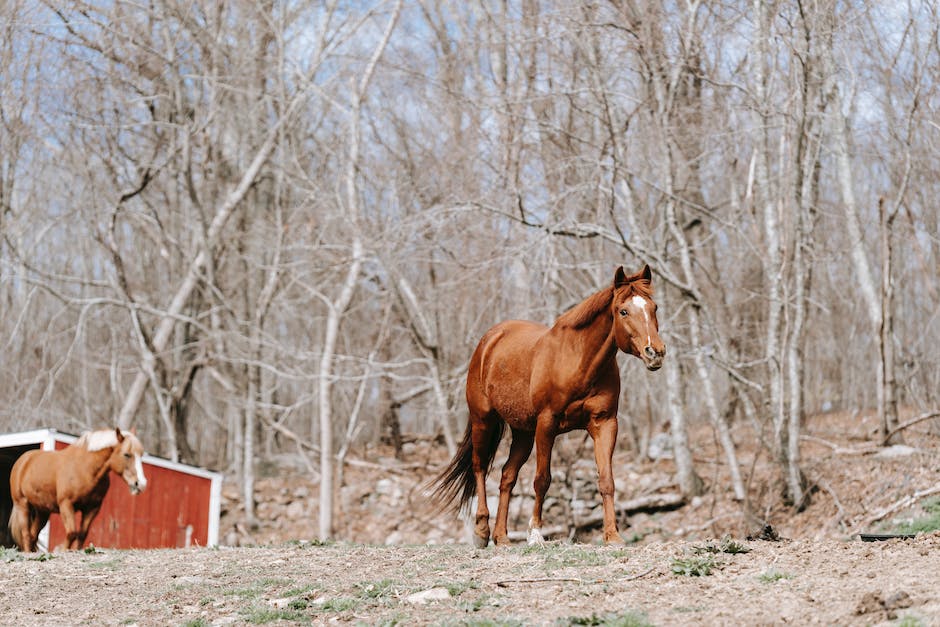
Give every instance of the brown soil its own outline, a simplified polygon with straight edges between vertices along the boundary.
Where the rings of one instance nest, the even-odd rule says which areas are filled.
[[[464,522],[451,514],[434,514],[422,485],[445,460],[439,443],[414,437],[398,461],[384,448],[358,451],[356,464],[346,468],[336,535],[345,541],[323,545],[309,540],[316,534],[317,486],[298,473],[279,471],[259,482],[258,527],[248,529],[234,488],[227,488],[222,537],[228,545],[217,549],[73,552],[36,560],[11,551],[0,553],[4,595],[0,596],[0,624],[35,625],[118,624],[150,625],[279,623],[528,624],[880,624],[906,619],[907,624],[940,624],[940,532],[931,532],[910,540],[860,542],[858,532],[891,530],[899,523],[926,515],[922,499],[940,486],[940,440],[925,422],[904,433],[913,450],[875,448],[873,418],[848,414],[816,416],[807,427],[803,466],[811,491],[811,504],[798,514],[779,498],[779,479],[765,455],[744,448],[739,452],[748,477],[749,499],[742,504],[731,499],[724,467],[707,428],[694,434],[697,464],[709,487],[708,493],[677,509],[634,511],[621,522],[627,547],[597,546],[594,526],[570,532],[595,512],[596,495],[591,491],[593,456],[582,436],[570,436],[558,443],[546,523],[557,532],[545,547],[470,549]],[[618,503],[674,492],[671,460],[636,461],[633,454],[617,454]],[[532,470],[525,468],[514,499],[511,527],[524,532]],[[736,554],[720,551],[726,533],[750,551]],[[768,524],[782,541],[753,540]],[[704,560],[713,562],[711,573],[692,576]],[[424,593],[437,598],[423,603],[411,596]],[[741,425],[741,441],[753,439]]]
[[[871,625],[905,618],[908,624],[936,624],[940,619],[940,571],[936,568],[940,545],[940,533],[909,540],[868,543],[831,540],[751,541],[748,554],[717,554],[715,569],[707,576],[674,575],[674,560],[692,558],[697,544],[674,540],[621,548],[550,542],[546,547],[475,550],[458,545],[380,547],[340,544],[322,546],[299,544],[274,547],[141,551],[72,552],[46,561],[14,561],[3,565],[4,596],[0,597],[0,623],[12,625],[184,625],[341,623],[382,624],[605,624],[709,625],[808,624]],[[422,593],[438,597],[423,604],[413,595]]]

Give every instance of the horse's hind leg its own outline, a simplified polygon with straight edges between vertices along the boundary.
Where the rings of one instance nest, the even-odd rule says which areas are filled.
[[[100,502],[99,504],[82,509],[81,525],[78,530],[77,541],[77,545],[73,548],[80,549],[84,546],[90,526],[97,516],[101,508]]]
[[[485,548],[489,541],[489,510],[487,505],[485,481],[488,469],[499,443],[499,418],[495,413],[491,412],[480,417],[470,414],[472,446],[471,463],[476,483],[477,505],[474,533],[474,545],[478,548]]]
[[[534,432],[518,431],[514,429],[512,433],[512,440],[508,458],[503,467],[500,485],[500,491],[498,509],[493,534],[494,544],[499,545],[508,545],[509,541],[507,532],[508,520],[508,507],[511,494],[517,479],[520,468],[527,460],[532,450],[534,439]]]
[[[9,526],[14,541],[22,552],[33,552],[32,544],[29,540],[30,524],[30,515],[28,505],[24,506],[14,501]]]

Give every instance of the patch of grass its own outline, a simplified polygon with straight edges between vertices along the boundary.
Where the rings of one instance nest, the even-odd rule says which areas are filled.
[[[453,582],[445,584],[444,585],[452,597],[457,597],[467,590],[471,589],[475,589],[479,587],[477,583],[473,581],[467,581],[463,582]]]
[[[794,575],[772,568],[761,574],[758,579],[763,583],[772,583],[784,579],[792,579]]]
[[[407,624],[408,620],[407,616],[403,614],[396,614],[396,615],[385,619],[375,624],[376,627],[394,627],[401,624]],[[356,623],[358,626],[365,623]]]
[[[390,598],[395,596],[395,586],[401,587],[402,583],[387,578],[382,580],[373,582],[364,582],[355,584],[355,587],[359,589],[359,596],[364,599],[371,599]]]
[[[209,627],[210,623],[204,619],[200,618],[192,620],[183,623],[183,627]]]
[[[223,594],[227,596],[234,596],[242,599],[249,600],[259,598],[264,593],[266,589],[291,584],[291,580],[276,578],[264,578],[256,581],[246,588],[240,588],[224,591]]]
[[[706,554],[704,555],[694,555],[684,558],[676,558],[672,560],[671,569],[674,574],[684,576],[708,576],[719,564],[713,554]]]
[[[615,613],[602,615],[593,614],[588,617],[570,617],[556,621],[556,625],[579,625],[613,627],[650,627],[653,625],[643,613],[632,611],[628,611],[620,614]]]
[[[104,552],[96,548],[93,544],[90,544],[84,548],[83,551],[86,554],[95,554],[102,553]]]
[[[896,525],[892,532],[900,534],[906,534],[927,533],[940,530],[940,497],[935,497],[922,501],[921,507],[927,515],[907,522]]]
[[[340,598],[329,599],[319,606],[322,611],[333,612],[345,612],[356,608],[360,606],[362,602],[361,599],[350,597],[338,597]]]
[[[902,617],[894,624],[900,627],[924,627],[925,623],[918,617],[913,615],[906,615]]]
[[[744,544],[735,540],[729,535],[725,535],[719,543],[711,541],[699,546],[693,546],[692,550],[694,554],[699,554],[710,553],[715,554],[719,553],[738,554],[750,552],[750,548]]]
[[[438,624],[445,626],[458,625],[461,627],[522,627],[525,623],[513,618],[509,618],[501,620],[485,619],[479,619],[469,620],[464,617],[459,619],[451,619]]]
[[[26,560],[24,556],[19,550],[12,548],[0,547],[0,559],[5,563],[7,563]]]
[[[563,543],[547,543],[543,545],[528,545],[512,549],[523,555],[535,555],[544,557],[543,567],[550,572],[560,568],[575,567],[579,568],[606,565],[631,554],[625,549],[616,549],[612,550],[602,546],[582,545],[575,545]]]
[[[679,606],[671,609],[676,613],[692,613],[699,612],[705,610],[705,607],[701,606]]]
[[[250,623],[255,624],[264,624],[279,621],[287,621],[293,623],[310,623],[309,619],[304,613],[289,609],[253,608],[244,614],[244,618]]]
[[[284,596],[291,597],[296,597],[301,596],[308,595],[316,590],[316,587],[311,585],[307,585],[302,587],[289,589],[288,591],[284,593]]]

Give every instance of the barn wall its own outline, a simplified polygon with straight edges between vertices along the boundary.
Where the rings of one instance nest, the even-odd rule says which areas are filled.
[[[92,525],[86,543],[101,547],[128,549],[137,548],[176,548],[208,545],[209,503],[211,484],[209,480],[161,467],[145,464],[144,468],[148,483],[147,489],[139,495],[132,495],[123,479],[112,473],[110,487],[98,516]],[[65,541],[65,533],[60,517],[55,513],[50,519],[50,546],[57,547]]]

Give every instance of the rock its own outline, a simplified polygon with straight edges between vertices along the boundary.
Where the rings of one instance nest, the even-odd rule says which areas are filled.
[[[913,606],[913,601],[910,596],[906,591],[899,591],[885,599],[884,604],[886,608],[890,610],[907,608]]]
[[[879,592],[869,592],[864,594],[862,598],[855,608],[855,615],[862,615],[880,611],[884,609],[884,600]]]
[[[442,600],[446,600],[452,598],[447,588],[437,587],[414,593],[404,598],[404,600],[409,603],[414,604],[426,604],[431,601]]]
[[[294,520],[304,517],[306,509],[302,501],[293,501],[286,507],[285,514],[289,519]]]
[[[899,445],[894,445],[884,448],[874,455],[875,457],[888,459],[906,457],[910,456],[919,452],[918,449],[909,446],[897,444]]]

